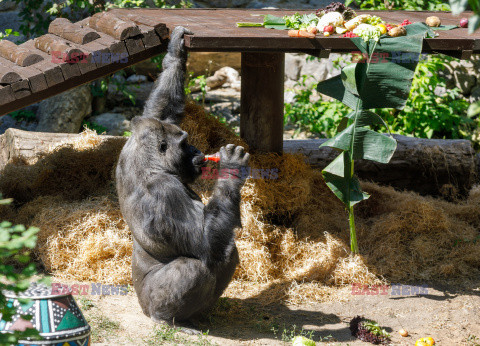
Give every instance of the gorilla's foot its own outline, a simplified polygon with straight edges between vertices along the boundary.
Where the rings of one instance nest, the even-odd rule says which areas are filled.
[[[198,325],[191,321],[184,321],[180,322],[172,320],[163,320],[152,317],[152,320],[156,323],[162,325],[167,325],[170,327],[179,329],[179,331],[185,333],[189,335],[201,335],[202,331],[198,329]]]

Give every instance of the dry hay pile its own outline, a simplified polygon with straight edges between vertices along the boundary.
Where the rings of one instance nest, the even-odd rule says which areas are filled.
[[[252,156],[252,167],[279,168],[279,179],[248,179],[242,191],[242,229],[237,232],[237,244],[240,253],[241,263],[227,292],[227,296],[260,298],[263,304],[281,300],[293,303],[326,300],[338,296],[339,289],[352,283],[411,282],[429,280],[462,280],[478,277],[480,265],[480,189],[473,189],[467,201],[452,203],[363,182],[363,188],[373,196],[358,206],[356,216],[360,251],[364,256],[349,255],[347,216],[341,204],[325,185],[320,172],[312,169],[297,155],[260,154]],[[60,278],[109,283],[131,283],[131,236],[120,214],[114,191],[112,171],[124,139],[101,141],[95,134],[85,133],[80,141],[53,148],[31,166],[18,159],[3,171],[0,178],[0,192],[21,202],[17,207],[0,209],[0,220],[7,217],[15,222],[41,227],[37,253],[47,270]],[[200,107],[189,103],[183,127],[189,134],[190,142],[206,153],[212,153],[227,143],[244,144],[239,138],[212,117],[206,115]],[[199,179],[194,187],[207,203],[214,181]]]

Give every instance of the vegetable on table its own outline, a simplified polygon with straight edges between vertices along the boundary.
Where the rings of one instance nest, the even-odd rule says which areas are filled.
[[[439,17],[435,16],[430,16],[426,18],[426,24],[431,27],[439,27],[441,25],[441,21]]]

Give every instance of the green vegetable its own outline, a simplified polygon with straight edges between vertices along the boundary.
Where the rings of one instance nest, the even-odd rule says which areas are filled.
[[[314,341],[303,336],[296,336],[292,341],[292,346],[314,346],[316,345]]]
[[[243,22],[240,22],[236,23],[237,27],[264,27],[264,24],[262,23],[255,23]]]
[[[437,27],[433,27],[430,29],[437,30],[450,30],[458,28],[458,26],[456,25],[441,25]]]
[[[302,28],[307,28],[313,26],[317,26],[319,18],[317,17],[315,13],[305,14],[306,15],[301,15],[298,13],[293,14],[295,15],[289,16],[284,16],[283,18],[288,29],[293,29],[298,30]]]

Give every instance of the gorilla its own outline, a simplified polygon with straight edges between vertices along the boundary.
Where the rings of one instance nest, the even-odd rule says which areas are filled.
[[[220,169],[226,169],[222,179],[217,180],[212,196],[208,204],[204,205],[198,195],[189,187],[200,175],[205,163],[203,153],[188,143],[188,134],[178,127],[183,117],[185,100],[184,87],[187,55],[184,45],[183,35],[192,33],[185,28],[177,27],[172,32],[167,54],[163,62],[163,69],[145,106],[143,115],[132,119],[132,135],[126,143],[120,155],[116,170],[116,185],[122,214],[133,234],[133,250],[132,267],[134,287],[143,312],[156,322],[174,323],[183,321],[187,324],[214,305],[229,283],[239,262],[239,258],[234,239],[236,227],[241,227],[240,212],[240,191],[245,179],[237,173],[249,163],[249,154],[244,152],[244,148],[230,144],[220,149]]]

